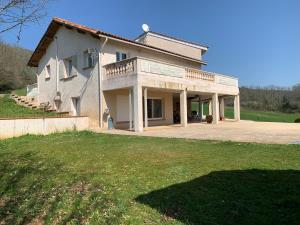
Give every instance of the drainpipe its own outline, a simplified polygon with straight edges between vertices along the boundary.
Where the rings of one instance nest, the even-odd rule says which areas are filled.
[[[103,128],[103,121],[102,104],[103,95],[102,92],[102,70],[101,57],[101,53],[103,50],[107,42],[108,38],[106,36],[104,41],[100,46],[100,48],[98,54],[98,101],[99,119],[99,127],[102,128]]]
[[[58,40],[57,36],[55,36],[56,50],[56,91],[55,95],[57,95],[59,82],[59,68],[58,55],[58,51],[59,47],[58,44]]]

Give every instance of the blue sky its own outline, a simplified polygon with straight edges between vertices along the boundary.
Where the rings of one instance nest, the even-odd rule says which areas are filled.
[[[275,85],[280,86],[291,86],[300,82],[300,0],[184,0],[153,0],[149,1],[125,0],[94,1],[90,0],[53,0],[48,6],[48,16],[38,24],[29,25],[25,28],[19,43],[23,47],[33,50],[45,31],[52,17],[57,16],[85,25],[130,38],[134,38],[142,32],[141,26],[144,22],[151,26],[151,30],[208,45],[209,49],[204,58],[208,62],[208,66],[204,67],[205,70],[236,76],[240,79],[240,85],[257,86]],[[4,35],[2,39],[10,43],[16,43],[16,34],[12,32]]]

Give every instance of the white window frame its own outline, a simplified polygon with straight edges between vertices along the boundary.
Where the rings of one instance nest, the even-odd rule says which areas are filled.
[[[45,79],[50,79],[51,75],[51,68],[50,64],[47,64],[45,68]],[[49,71],[48,69],[49,67]]]
[[[164,118],[164,107],[163,98],[161,97],[148,97],[147,100],[147,104],[148,104],[148,100],[161,100],[161,117],[157,117],[149,118],[149,113],[146,114],[148,114],[148,118],[149,122],[151,120],[160,120]],[[152,117],[154,114],[154,109],[152,106]],[[148,105],[147,107],[148,110]]]
[[[116,62],[117,62],[128,59],[128,53],[121,51],[116,51],[115,58],[116,56]],[[125,59],[122,59],[118,60],[118,54],[122,55],[120,56],[125,55],[126,56]]]

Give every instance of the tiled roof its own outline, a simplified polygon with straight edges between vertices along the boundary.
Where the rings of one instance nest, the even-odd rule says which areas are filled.
[[[47,48],[54,38],[55,34],[60,27],[64,26],[69,29],[75,29],[81,33],[88,33],[99,40],[102,36],[106,37],[111,38],[118,41],[122,41],[129,44],[157,51],[167,54],[183,58],[206,65],[204,61],[199,60],[182,55],[169,51],[152,46],[141,43],[135,41],[102,31],[78,24],[72,22],[64,19],[58,18],[53,18],[45,33],[39,43],[32,55],[28,63],[28,66],[37,67],[40,60],[45,53]]]

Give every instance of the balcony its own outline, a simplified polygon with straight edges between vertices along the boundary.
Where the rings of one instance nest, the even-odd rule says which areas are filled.
[[[180,83],[180,82],[187,83],[191,85],[204,84],[212,86],[215,84],[221,86],[225,88],[227,87],[238,88],[238,79],[233,77],[227,76],[220,74],[205,71],[191,68],[183,67],[154,60],[145,58],[138,57],[134,57],[129,59],[105,65],[104,80],[108,81],[117,78],[123,78],[134,75],[142,75],[147,77],[152,76],[150,77],[154,79],[158,78]]]

